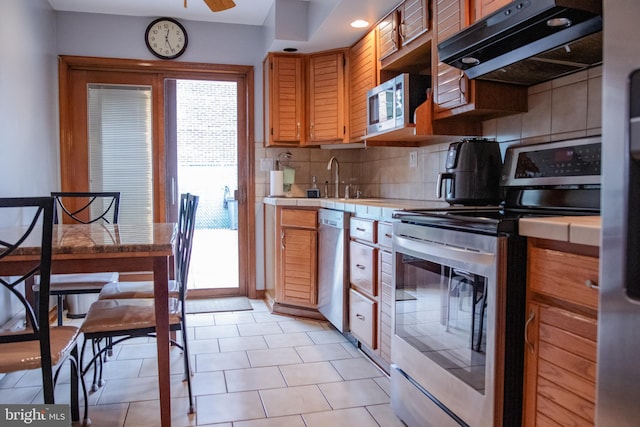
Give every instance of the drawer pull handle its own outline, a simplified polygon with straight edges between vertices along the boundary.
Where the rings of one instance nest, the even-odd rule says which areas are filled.
[[[392,234],[386,233],[384,235],[385,237],[390,239],[392,238]]]
[[[359,320],[365,321],[365,319],[366,319],[364,315],[360,314],[356,314],[356,318]]]
[[[356,264],[356,267],[361,270],[365,270],[366,268],[365,266],[360,264]]]
[[[533,343],[529,340],[529,336],[528,331],[530,323],[534,320],[535,316],[535,312],[531,311],[525,325],[525,342],[529,351],[534,352],[534,347]]]
[[[366,230],[366,229],[358,227],[356,227],[356,231],[363,232],[367,231]]]
[[[598,290],[599,289],[599,285],[595,282],[589,279],[588,278],[585,282],[585,285],[589,288]]]

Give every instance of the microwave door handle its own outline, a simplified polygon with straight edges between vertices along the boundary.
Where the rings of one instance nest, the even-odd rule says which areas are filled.
[[[436,186],[436,196],[439,200],[442,196],[442,186],[445,180],[453,180],[454,178],[454,174],[452,173],[442,173],[442,172],[438,174]]]

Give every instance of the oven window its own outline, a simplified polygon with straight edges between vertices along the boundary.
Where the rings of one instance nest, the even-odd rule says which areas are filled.
[[[396,258],[395,333],[434,362],[453,375],[483,394],[485,389],[486,323],[487,304],[491,303],[487,298],[487,278],[460,269],[438,264],[397,252]]]

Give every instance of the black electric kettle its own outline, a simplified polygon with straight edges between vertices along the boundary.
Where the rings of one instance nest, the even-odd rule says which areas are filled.
[[[450,144],[445,164],[446,172],[438,174],[436,194],[439,199],[442,195],[442,186],[445,181],[449,181],[445,195],[445,200],[452,205],[493,205],[501,203],[501,197],[499,184],[502,166],[502,160],[498,142],[489,139],[466,139]]]

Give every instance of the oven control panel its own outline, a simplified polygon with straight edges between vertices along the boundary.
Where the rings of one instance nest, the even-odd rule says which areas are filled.
[[[599,137],[592,137],[541,144],[512,146],[507,149],[501,182],[502,186],[546,186],[591,184],[600,185],[601,161],[601,141]]]

